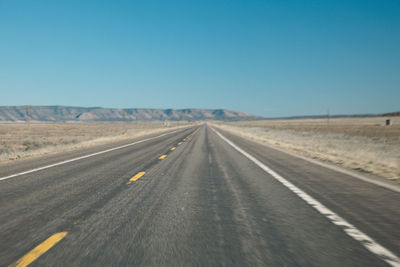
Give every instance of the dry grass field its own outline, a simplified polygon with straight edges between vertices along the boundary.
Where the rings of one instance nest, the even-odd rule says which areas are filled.
[[[360,171],[370,173],[393,180],[400,182],[400,117],[392,117],[393,126],[385,126],[386,117],[353,118],[311,119],[270,120],[217,123],[216,126],[248,138],[303,156],[332,163]]]
[[[102,123],[31,123],[29,127],[26,123],[0,123],[0,161],[5,161],[45,154],[87,147],[105,143],[138,137],[149,134],[156,133],[160,133],[165,131],[187,126],[189,124],[183,123],[172,123],[167,127],[161,122],[150,122],[146,123],[128,122],[106,122]]]

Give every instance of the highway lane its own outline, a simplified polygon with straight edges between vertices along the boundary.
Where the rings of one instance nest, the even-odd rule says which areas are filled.
[[[156,139],[163,136],[176,133],[182,130],[179,129],[175,130],[171,130],[165,133],[153,134],[138,138],[118,141],[81,149],[71,151],[67,151],[58,153],[17,160],[4,163],[0,163],[0,180],[10,175],[26,171],[53,164],[55,164],[69,160],[94,154],[103,152],[111,149],[115,149],[122,146],[126,146],[135,145],[133,143],[146,141],[145,142],[153,141],[151,142],[158,142]]]
[[[0,263],[10,263],[19,257],[19,254],[28,252],[34,245],[38,244],[53,233],[68,227],[82,217],[93,212],[115,195],[126,188],[126,180],[136,172],[142,169],[157,163],[157,157],[169,151],[170,147],[193,132],[194,129],[178,130],[178,132],[135,145],[44,170],[1,181],[0,190]],[[81,151],[70,153],[66,156],[57,155],[57,160],[64,160],[69,158],[68,156],[80,156],[90,153],[103,151],[108,145]],[[38,164],[33,166],[30,159],[29,167],[39,167],[55,161],[51,156],[46,160],[40,159]],[[26,171],[25,162],[22,162],[19,171]],[[11,164],[13,169],[17,169],[16,162]],[[9,173],[6,168],[2,169],[2,173]]]
[[[0,265],[7,265],[15,262],[53,234],[67,232],[66,236],[33,262],[31,266],[89,265],[116,266],[137,265],[200,266],[204,265],[277,266],[389,266],[382,258],[372,253],[274,178],[237,151],[207,126],[191,128],[181,132],[97,156],[14,178],[0,182]],[[399,194],[287,155],[232,135],[222,132],[228,138],[367,234],[383,246],[399,256],[399,230],[400,212],[398,208],[400,201]],[[129,180],[144,171],[142,176],[128,185]]]
[[[368,233],[379,243],[392,251],[400,252],[400,194],[390,189],[379,187],[374,184],[359,180],[346,174],[305,161],[265,146],[260,149],[260,144],[252,142],[234,135],[224,132],[227,137],[241,147],[245,147],[248,152],[280,174],[294,184],[302,189],[322,203],[338,213],[348,221],[364,232]]]

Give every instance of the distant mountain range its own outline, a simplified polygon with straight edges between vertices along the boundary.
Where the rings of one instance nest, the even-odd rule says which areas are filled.
[[[135,109],[137,108],[124,109],[93,107],[86,108],[82,107],[56,106],[0,106],[0,121],[14,122],[32,120],[30,121],[53,122],[80,121],[86,122],[93,121],[163,121],[190,121],[213,120],[233,121],[240,120],[246,120],[263,119],[260,117],[237,111],[233,111],[221,109],[181,109],[177,110],[173,109]]]

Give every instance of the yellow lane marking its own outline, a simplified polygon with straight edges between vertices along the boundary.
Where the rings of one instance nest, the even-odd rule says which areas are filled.
[[[137,173],[136,175],[131,178],[130,179],[128,183],[126,184],[129,184],[137,180],[142,177],[145,173],[144,171]]]
[[[181,145],[182,143],[183,142],[179,142],[178,145]]]
[[[37,246],[20,259],[15,263],[9,266],[14,266],[18,267],[27,266],[30,264],[50,249],[67,235],[67,232],[60,232],[53,235]]]
[[[176,149],[176,147],[172,147],[170,150],[172,151]]]
[[[167,156],[168,155],[163,155],[159,157],[160,160],[166,158]]]

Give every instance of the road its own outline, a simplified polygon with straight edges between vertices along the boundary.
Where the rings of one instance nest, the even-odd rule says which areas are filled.
[[[260,145],[222,131],[216,132],[208,124],[181,130],[146,140],[121,147],[124,143],[110,144],[88,149],[1,164],[0,169],[0,187],[0,265],[65,266],[304,266],[400,266],[400,197],[399,193]],[[246,152],[252,159],[239,151],[232,144]],[[373,241],[364,240],[364,234]],[[49,167],[28,172],[43,166]]]

